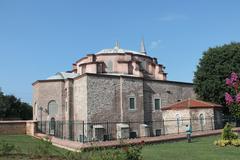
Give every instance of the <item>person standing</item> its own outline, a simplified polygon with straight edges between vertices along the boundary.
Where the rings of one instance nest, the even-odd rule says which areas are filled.
[[[188,125],[187,123],[186,127],[187,139],[188,143],[192,142],[191,141],[191,137],[192,131],[191,125]]]

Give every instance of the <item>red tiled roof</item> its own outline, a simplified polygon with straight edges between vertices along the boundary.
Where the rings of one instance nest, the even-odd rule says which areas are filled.
[[[163,107],[162,110],[168,110],[175,109],[175,110],[179,109],[194,108],[211,108],[222,107],[221,105],[212,103],[199,100],[193,99],[185,99],[187,100],[183,100],[183,101],[172,104],[166,107]]]

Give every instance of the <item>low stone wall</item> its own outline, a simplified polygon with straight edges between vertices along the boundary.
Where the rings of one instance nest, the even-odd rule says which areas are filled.
[[[36,121],[0,121],[0,135],[9,135],[24,134],[31,135],[33,136],[36,130]]]

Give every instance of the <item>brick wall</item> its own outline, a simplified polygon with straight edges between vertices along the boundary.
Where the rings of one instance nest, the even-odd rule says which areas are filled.
[[[0,135],[14,135],[21,134],[34,135],[35,131],[36,124],[35,121],[0,121]]]

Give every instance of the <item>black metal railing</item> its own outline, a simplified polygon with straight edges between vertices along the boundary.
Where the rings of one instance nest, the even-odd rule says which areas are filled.
[[[155,136],[159,136],[169,134],[178,134],[186,132],[186,125],[190,125],[193,132],[200,131],[205,131],[209,130],[222,129],[227,122],[234,126],[238,126],[239,120],[235,118],[231,117],[224,118],[220,119],[216,119],[209,117],[210,118],[198,119],[183,119],[185,118],[174,120],[163,120],[159,121],[135,122],[131,121],[121,122],[111,122],[111,121],[92,123],[94,122],[74,121],[55,121],[54,123],[51,121],[39,121],[37,127],[38,131],[48,135],[51,135],[59,138],[82,142],[82,143],[96,141],[105,141],[126,138],[151,137]]]

